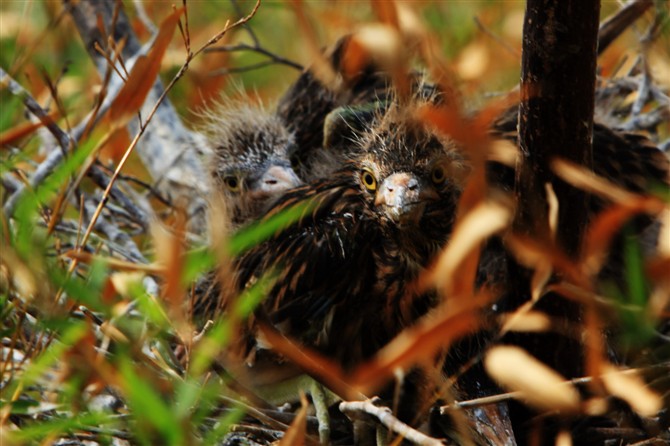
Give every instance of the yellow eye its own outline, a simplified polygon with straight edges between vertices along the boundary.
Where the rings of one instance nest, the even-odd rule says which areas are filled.
[[[438,185],[443,183],[446,179],[446,173],[445,168],[441,165],[439,165],[434,167],[431,175],[431,179],[433,183]]]
[[[235,192],[239,191],[241,182],[239,180],[236,176],[228,176],[223,179],[225,185],[227,189],[233,192]]]
[[[368,191],[372,192],[376,191],[377,187],[377,181],[373,173],[370,169],[364,168],[361,173],[361,180]]]

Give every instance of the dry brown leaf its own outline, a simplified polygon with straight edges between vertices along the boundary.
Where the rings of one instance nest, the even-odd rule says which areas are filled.
[[[159,73],[163,56],[173,36],[175,28],[184,9],[184,7],[177,9],[162,22],[158,33],[152,47],[147,54],[139,56],[133,67],[125,84],[110,107],[109,118],[113,126],[122,127],[142,106]]]
[[[405,370],[418,363],[432,363],[437,353],[448,349],[452,342],[478,329],[480,323],[479,310],[491,300],[490,296],[482,294],[469,300],[469,305],[456,309],[442,309],[430,314],[422,319],[414,326],[404,330],[382,349],[378,352],[372,360],[362,365],[353,373],[351,382],[363,389],[363,393],[377,390],[393,376],[400,369]]]
[[[491,142],[489,146],[489,152],[488,159],[505,165],[511,167],[515,167],[520,157],[518,146],[510,141],[505,139],[499,139]]]
[[[405,3],[396,4],[396,10],[398,26],[405,39],[413,43],[420,43],[430,38],[429,37],[427,31],[422,20],[419,16],[416,11],[409,7],[409,5]]]
[[[572,434],[570,431],[562,430],[557,434],[555,445],[558,446],[572,446],[573,442],[572,441]]]
[[[578,412],[580,405],[580,397],[578,392],[572,384],[566,383],[564,379],[559,373],[545,365],[521,348],[512,346],[497,346],[488,351],[484,360],[484,364],[487,371],[502,387],[510,391],[520,392],[520,399],[538,409],[550,411],[571,412]]]
[[[568,183],[580,189],[608,199],[616,203],[626,203],[634,200],[636,195],[603,178],[598,176],[591,171],[584,167],[563,159],[554,159],[551,163],[552,170],[561,178]]]
[[[53,121],[58,115],[57,111],[52,113],[41,119],[37,122],[27,122],[19,124],[5,131],[0,134],[0,148],[8,148],[19,140],[31,134],[42,126],[46,126],[49,123],[56,125]]]
[[[557,230],[559,213],[560,208],[558,199],[551,183],[545,183],[545,189],[548,207],[548,224],[552,240],[556,239]]]
[[[658,238],[659,241],[657,249],[660,256],[670,257],[670,206],[666,206],[659,216],[659,220],[661,223],[661,227]]]
[[[109,321],[105,321],[99,326],[100,330],[104,335],[117,342],[120,342],[125,344],[129,344],[129,339],[117,328]]]
[[[296,16],[297,24],[300,29],[303,41],[307,46],[309,53],[309,58],[312,62],[310,70],[319,81],[324,85],[333,90],[339,89],[341,83],[336,73],[331,64],[322,51],[320,43],[318,42],[317,33],[305,12],[304,2],[301,0],[295,0],[289,3]]]
[[[377,16],[382,23],[392,26],[397,29],[399,26],[399,20],[395,2],[391,1],[377,2],[379,1],[374,1],[370,3],[372,7]]]
[[[76,260],[80,262],[89,264],[95,261],[100,261],[104,262],[106,266],[113,270],[125,272],[140,272],[148,274],[163,274],[165,270],[164,267],[154,264],[142,264],[130,262],[110,257],[105,257],[82,251],[75,250],[71,250],[61,254],[62,257]]]
[[[274,328],[262,323],[258,323],[259,330],[264,339],[274,350],[294,363],[311,376],[318,378],[319,381],[325,383],[328,388],[344,400],[359,400],[365,398],[346,381],[342,370],[339,365],[319,353],[304,346],[300,346],[280,333]]]
[[[488,46],[481,42],[473,42],[465,47],[458,56],[458,60],[456,64],[456,69],[459,76],[464,80],[474,80],[480,78],[488,70],[491,57]]]
[[[510,234],[505,237],[506,246],[518,262],[526,267],[534,270],[546,268],[546,263],[549,262],[555,269],[559,271],[572,281],[586,285],[588,282],[584,280],[580,270],[565,254],[557,250],[555,246],[549,245],[518,234]]]
[[[496,202],[487,202],[479,205],[466,215],[459,221],[454,229],[451,241],[440,254],[436,263],[429,274],[429,281],[439,289],[449,288],[450,284],[453,279],[455,271],[464,259],[474,250],[479,247],[484,240],[507,227],[512,217],[512,212],[508,207]]]
[[[624,371],[611,364],[603,364],[603,370],[602,381],[609,393],[624,400],[639,414],[646,417],[650,417],[658,413],[663,407],[663,401],[660,396],[649,388],[642,378],[635,374]]]
[[[110,275],[110,281],[117,293],[122,296],[127,297],[131,296],[130,290],[139,283],[141,283],[145,275],[144,273],[135,271],[137,272],[120,272],[114,273]]]
[[[544,294],[547,285],[553,274],[553,268],[550,261],[541,261],[536,266],[532,276],[530,285],[531,287],[531,300],[536,303]]]
[[[305,444],[305,440],[307,423],[307,415],[308,403],[305,395],[301,390],[300,397],[301,406],[293,421],[280,440],[277,444],[277,446],[301,446]]]
[[[551,327],[551,319],[544,313],[537,311],[525,311],[525,307],[523,313],[518,310],[513,313],[507,314],[501,317],[502,332],[516,331],[517,332],[543,332],[549,330]]]
[[[624,224],[636,215],[648,212],[655,209],[659,202],[656,198],[650,197],[644,197],[630,194],[630,199],[626,202],[613,205],[597,215],[595,219],[590,223],[583,241],[581,253],[581,260],[582,266],[587,274],[594,275],[598,273],[602,267],[605,260],[611,243],[616,234],[620,231]]]

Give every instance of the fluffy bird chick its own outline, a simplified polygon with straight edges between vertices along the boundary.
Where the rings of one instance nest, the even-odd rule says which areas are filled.
[[[452,226],[466,163],[452,141],[434,134],[421,123],[413,119],[409,110],[391,107],[374,118],[369,129],[363,132],[348,150],[348,158],[340,169],[329,176],[289,191],[282,195],[262,220],[299,204],[308,203],[309,207],[295,222],[275,233],[273,237],[245,252],[233,262],[235,291],[222,290],[220,306],[211,319],[231,308],[238,294],[266,278],[272,278],[265,298],[248,321],[240,327],[237,342],[233,343],[224,360],[226,367],[250,387],[257,387],[302,373],[268,346],[257,322],[262,320],[284,335],[303,345],[316,350],[340,364],[343,369],[350,370],[372,356],[404,328],[412,324],[428,309],[425,301],[413,291],[412,284],[432,257],[447,240]],[[413,420],[420,397],[414,392],[412,401],[404,402],[402,418]]]
[[[276,198],[284,192],[301,184],[300,180],[291,167],[288,155],[294,144],[294,136],[276,115],[269,113],[257,106],[239,103],[232,106],[219,105],[205,113],[207,122],[204,130],[214,151],[210,164],[210,174],[216,191],[222,195],[233,230],[254,220],[263,214]]]

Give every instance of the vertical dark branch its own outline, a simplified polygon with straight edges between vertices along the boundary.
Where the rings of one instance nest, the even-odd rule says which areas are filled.
[[[551,160],[560,157],[588,167],[592,166],[592,139],[598,30],[600,5],[598,0],[527,0],[523,34],[521,85],[521,102],[519,110],[519,143],[524,157],[517,171],[516,194],[518,205],[514,231],[546,242],[550,241],[546,184],[551,184],[558,200],[559,209],[556,244],[573,257],[577,254],[587,222],[587,198],[583,193],[556,178],[550,167]],[[583,371],[583,354],[576,336],[572,338],[548,334],[519,335],[509,340],[517,343],[551,367],[570,377],[578,375]],[[557,296],[544,296],[536,307],[548,313],[554,320],[566,322],[559,330],[569,333],[580,313],[578,308]],[[511,282],[510,305],[514,308],[530,298],[530,272],[519,266],[510,264]],[[522,445],[528,434],[527,420],[532,417],[524,408],[512,407],[512,417],[517,438]],[[555,426],[543,434],[543,444],[553,444]]]
[[[555,179],[549,168],[550,159],[561,157],[588,167],[592,165],[592,138],[598,27],[600,5],[598,0],[528,0],[524,24],[521,84],[521,104],[519,112],[519,141],[526,158],[517,175],[517,196],[519,200],[518,228],[533,235],[547,237],[547,210],[544,183],[551,183],[556,193],[560,208],[557,241],[569,254],[576,254],[586,222],[587,202],[578,191]]]

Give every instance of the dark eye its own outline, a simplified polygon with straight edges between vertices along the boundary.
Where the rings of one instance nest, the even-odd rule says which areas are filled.
[[[441,165],[439,165],[434,167],[432,171],[431,178],[432,182],[437,185],[444,183],[446,179],[446,175],[445,168]]]
[[[372,192],[376,191],[377,187],[377,181],[372,171],[368,168],[364,168],[361,173],[361,180],[368,191]]]
[[[233,192],[235,192],[239,191],[240,187],[240,183],[239,179],[235,176],[228,176],[223,179],[225,185],[227,189]]]

